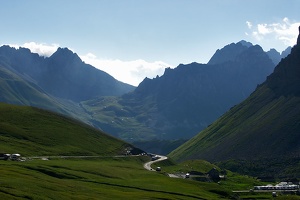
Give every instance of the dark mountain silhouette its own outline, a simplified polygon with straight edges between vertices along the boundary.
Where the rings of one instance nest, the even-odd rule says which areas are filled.
[[[98,96],[111,96],[121,95],[134,89],[134,87],[116,80],[108,74],[89,65],[82,62],[78,55],[66,48],[59,48],[53,55],[48,58],[41,57],[37,54],[31,53],[29,49],[23,48],[15,49],[8,46],[2,46],[0,49],[0,55],[2,60],[4,60],[10,68],[14,70],[23,78],[36,84],[48,93],[56,97],[71,100],[77,102],[97,97]]]
[[[104,130],[114,134],[121,138],[128,140],[153,139],[182,139],[190,138],[213,122],[231,107],[248,97],[255,89],[257,85],[263,82],[266,78],[274,69],[274,65],[270,59],[259,45],[247,47],[239,43],[227,46],[223,49],[216,52],[210,62],[216,64],[203,64],[193,63],[185,65],[181,64],[176,69],[166,69],[162,76],[151,79],[145,78],[134,91],[114,100],[102,98],[83,103],[85,108],[91,112],[94,118],[99,118],[103,119],[99,125]]]
[[[298,36],[297,45],[293,47],[291,54],[281,61],[266,81],[262,84],[244,101],[230,110],[210,126],[171,153],[170,156],[176,160],[197,159],[205,159],[209,161],[227,161],[231,159],[240,159],[248,161],[248,167],[236,161],[234,167],[232,162],[227,162],[227,166],[237,169],[239,164],[247,170],[249,170],[255,175],[264,172],[273,176],[277,174],[291,174],[299,176],[299,169],[295,170],[287,163],[299,163],[300,157],[300,88],[300,36]],[[274,168],[265,167],[275,165],[280,167]],[[263,163],[267,165],[262,167]]]

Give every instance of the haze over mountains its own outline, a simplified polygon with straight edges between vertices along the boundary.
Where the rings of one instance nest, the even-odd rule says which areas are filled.
[[[243,41],[226,46],[215,53],[208,64],[193,63],[185,65],[181,64],[176,69],[166,69],[164,75],[151,79],[145,78],[137,88],[116,80],[108,74],[82,62],[78,55],[65,48],[59,48],[53,55],[48,58],[41,57],[24,48],[16,49],[6,46],[0,47],[1,91],[0,100],[7,103],[29,105],[48,109],[78,118],[83,121],[101,129],[108,133],[128,141],[160,139],[172,140],[177,139],[189,139],[214,121],[231,107],[245,99],[273,70],[278,59],[285,55],[277,53],[271,58],[260,46]]]

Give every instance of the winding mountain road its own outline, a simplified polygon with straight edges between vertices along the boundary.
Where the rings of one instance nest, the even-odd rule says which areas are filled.
[[[154,163],[162,161],[168,159],[168,157],[160,155],[156,155],[160,157],[159,159],[152,161],[150,161],[144,164],[144,168],[150,171],[155,171],[152,167],[151,169],[151,165]]]

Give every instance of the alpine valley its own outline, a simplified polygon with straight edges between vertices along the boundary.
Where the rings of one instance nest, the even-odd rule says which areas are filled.
[[[12,104],[28,105],[46,109],[76,118],[121,139],[133,143],[137,146],[142,146],[149,151],[159,153],[167,153],[174,149],[185,141],[189,139],[208,126],[233,106],[247,98],[255,89],[257,85],[262,83],[273,70],[279,60],[285,57],[290,48],[281,54],[273,49],[265,53],[260,46],[243,41],[226,46],[215,53],[207,64],[192,63],[187,65],[181,64],[174,69],[167,68],[162,76],[152,79],[146,78],[136,87],[118,81],[108,74],[90,65],[84,63],[77,54],[66,48],[58,48],[56,52],[49,57],[42,57],[25,48],[16,49],[8,46],[0,46],[0,101]],[[162,143],[153,149],[152,143]]]
[[[76,54],[66,48],[59,48],[51,57],[42,57],[24,48],[17,49],[7,46],[0,47],[0,174],[0,199],[213,199],[274,199],[299,199],[300,155],[300,46],[300,34],[296,45],[281,53],[273,49],[265,53],[260,46],[244,41],[230,44],[217,51],[207,64],[192,63],[188,64],[181,64],[174,69],[166,69],[162,76],[151,79],[146,78],[136,87],[120,82],[108,74],[85,63]],[[259,185],[273,184],[279,181],[285,181],[281,184],[291,189],[278,192],[261,190]],[[168,154],[167,158],[156,153]]]

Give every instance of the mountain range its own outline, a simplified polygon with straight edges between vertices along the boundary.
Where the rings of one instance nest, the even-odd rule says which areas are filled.
[[[145,78],[137,88],[116,80],[108,74],[85,63],[73,52],[66,48],[58,48],[54,54],[47,58],[38,55],[25,48],[16,49],[8,46],[0,46],[0,101],[8,103],[34,106],[58,112],[79,119],[104,131],[127,141],[169,140],[182,139],[189,139],[200,131],[208,126],[230,108],[248,97],[250,93],[254,91],[257,85],[263,82],[268,75],[272,72],[275,66],[274,58],[282,57],[283,53],[272,57],[259,46],[245,41],[241,41],[226,46],[216,52],[207,64],[192,63],[185,65],[181,64],[174,69],[167,68],[162,76],[153,79]]]
[[[185,65],[181,64],[174,69],[167,68],[161,77],[157,77],[153,79],[145,78],[134,91],[125,94],[120,97],[112,98],[101,97],[97,99],[82,102],[83,107],[91,113],[94,118],[102,119],[99,125],[104,130],[128,141],[135,140],[144,140],[159,139],[163,140],[186,139],[190,138],[209,125],[229,109],[248,97],[250,93],[254,91],[258,84],[262,83],[266,78],[274,69],[275,65],[266,52],[259,46],[248,43],[238,42],[226,46],[220,50],[218,50],[207,64],[192,63]]]
[[[300,36],[299,34],[297,44],[292,48],[291,53],[278,64],[272,74],[268,76],[266,81],[258,86],[254,92],[245,100],[228,111],[211,125],[174,151],[169,154],[175,160],[203,159],[214,162],[222,162],[227,168],[251,173],[256,176],[265,176],[269,175],[276,176],[284,176],[288,174],[299,178],[299,169],[291,168],[292,162],[296,167],[300,159],[300,145],[298,141],[300,140]]]
[[[90,65],[84,63],[77,54],[66,48],[58,48],[57,51],[48,58],[42,57],[35,53],[31,53],[29,49],[23,48],[16,49],[8,46],[1,46],[0,52],[2,63],[4,62],[6,67],[16,73],[22,78],[27,81],[34,83],[39,87],[49,94],[56,97],[71,100],[75,102],[78,102],[100,96],[121,95],[134,89],[133,86],[118,81],[108,74]]]

